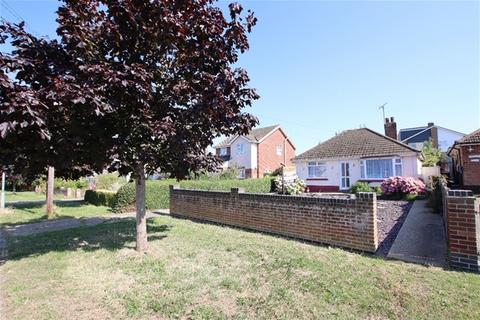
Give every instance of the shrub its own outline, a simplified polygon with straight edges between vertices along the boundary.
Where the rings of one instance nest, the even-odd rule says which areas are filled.
[[[395,177],[391,177],[383,181],[381,185],[382,192],[386,195],[395,195],[400,197],[406,195],[422,195],[426,193],[426,187],[422,180],[410,177],[406,177],[396,176]]]
[[[440,211],[443,205],[442,196],[442,187],[447,184],[447,180],[446,177],[442,176],[431,176],[427,184],[427,188],[429,196],[428,200],[429,206],[433,208],[436,211]]]
[[[201,180],[185,180],[178,182],[174,179],[158,180],[150,180],[146,181],[146,209],[160,209],[169,207],[169,185],[176,184],[180,184],[181,188],[188,189],[208,190],[229,191],[232,187],[245,188],[246,192],[257,193],[267,193],[271,191],[271,178],[265,178],[261,179],[252,179],[240,180],[236,179],[228,180],[221,179]],[[113,211],[118,212],[123,212],[133,210],[135,205],[135,183],[128,183],[121,187],[118,191],[112,206]]]
[[[114,204],[116,197],[116,193],[112,191],[108,190],[86,190],[84,198],[84,201],[93,205],[98,206],[110,206],[110,207]]]
[[[422,149],[422,153],[424,157],[423,167],[433,167],[439,165],[441,162],[446,160],[446,156],[440,149],[433,147],[433,143],[431,139],[425,143]]]
[[[372,188],[365,182],[356,182],[356,183],[352,185],[350,189],[350,193],[354,194],[360,192],[374,192]]]
[[[276,192],[280,193],[285,192],[285,194],[294,195],[296,195],[304,192],[306,188],[306,183],[302,180],[297,178],[292,181],[293,180],[287,181],[282,181],[282,177],[278,176],[275,180],[275,188]]]
[[[122,177],[117,174],[119,173],[105,173],[97,175],[94,177],[95,183],[95,188],[98,189],[110,190],[114,191],[118,191],[118,189],[126,183],[126,181],[125,177]]]

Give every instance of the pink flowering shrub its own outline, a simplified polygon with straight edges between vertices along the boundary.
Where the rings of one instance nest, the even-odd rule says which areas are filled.
[[[426,187],[423,181],[419,179],[410,177],[395,176],[384,180],[381,185],[382,192],[387,195],[401,194],[410,195],[418,195],[425,194],[427,191]]]

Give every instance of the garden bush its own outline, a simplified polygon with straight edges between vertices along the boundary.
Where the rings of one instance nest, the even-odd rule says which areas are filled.
[[[355,194],[359,192],[374,192],[374,190],[365,182],[361,182],[359,181],[352,185],[350,189],[350,193]]]
[[[306,183],[302,180],[297,178],[292,181],[282,181],[282,177],[278,176],[275,180],[275,190],[278,194],[279,193],[285,192],[285,194],[292,195],[296,195],[300,194],[304,192],[306,188]]]
[[[442,187],[447,184],[447,180],[445,176],[431,176],[427,184],[428,196],[428,200],[429,206],[433,208],[436,212],[439,212],[442,208],[443,204],[442,195]]]
[[[97,175],[94,178],[95,184],[95,188],[98,189],[117,191],[122,186],[126,183],[126,181],[125,177],[122,177],[117,174],[119,173],[105,173]]]
[[[65,188],[65,189],[69,188],[74,189],[86,189],[88,185],[88,183],[87,179],[82,177],[76,180],[59,178],[55,178],[54,181],[54,185],[55,189]],[[33,182],[32,184],[33,186],[37,186],[42,190],[46,190],[46,186],[47,182],[45,178],[46,177],[41,177]]]
[[[146,181],[146,208],[149,209],[169,208],[169,185],[176,184],[185,189],[211,190],[222,191],[229,191],[233,187],[244,188],[246,192],[257,193],[267,193],[271,191],[271,178],[264,178],[262,179],[247,179],[243,180],[231,179],[232,180],[216,179],[208,180],[204,179],[198,180],[184,180],[179,182],[173,179],[159,180],[150,180]],[[123,185],[118,191],[112,206],[113,211],[120,212],[130,211],[135,209],[135,185],[133,182]]]
[[[116,197],[116,193],[114,191],[106,190],[86,190],[84,198],[84,201],[90,204],[97,206],[107,206],[111,207],[114,205]]]
[[[382,192],[388,196],[393,196],[399,198],[406,197],[411,200],[417,196],[426,194],[427,189],[423,181],[419,179],[408,177],[395,176],[384,180],[381,185]]]

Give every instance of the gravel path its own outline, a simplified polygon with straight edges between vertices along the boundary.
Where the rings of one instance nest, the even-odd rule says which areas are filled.
[[[406,218],[410,209],[414,202],[408,201],[378,200],[377,215],[379,239],[379,247],[377,253],[378,256],[386,257]]]

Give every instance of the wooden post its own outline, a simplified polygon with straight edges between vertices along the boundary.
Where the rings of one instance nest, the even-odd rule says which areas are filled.
[[[47,186],[47,199],[46,203],[47,213],[48,217],[52,217],[54,210],[53,200],[54,194],[54,167],[50,166],[48,167]]]
[[[145,171],[144,166],[141,162],[137,167],[136,174],[136,250],[140,252],[144,252],[148,250],[147,228],[147,224],[145,202],[145,192],[146,188],[145,175]]]
[[[5,172],[2,172],[2,181],[0,201],[0,208],[3,209],[5,208]]]

